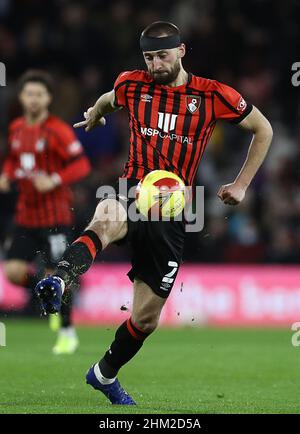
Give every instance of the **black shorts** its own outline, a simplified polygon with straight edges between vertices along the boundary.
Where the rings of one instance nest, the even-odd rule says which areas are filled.
[[[6,256],[6,260],[18,259],[28,262],[33,262],[38,256],[42,261],[44,266],[48,268],[53,268],[56,263],[61,257],[70,241],[71,229],[70,227],[62,226],[54,228],[29,228],[21,226],[16,226],[13,231],[10,241]]]
[[[154,293],[163,298],[167,298],[171,291],[175,281],[182,258],[185,236],[185,225],[183,221],[132,221],[128,216],[128,231],[126,236],[121,240],[115,243],[119,245],[129,241],[132,251],[131,258],[132,268],[127,274],[131,281],[136,277],[142,280],[152,289]],[[116,197],[127,209],[127,217],[128,215],[128,208],[135,205],[135,199],[131,197],[124,199],[123,194]],[[137,185],[139,180],[127,179],[129,188]]]

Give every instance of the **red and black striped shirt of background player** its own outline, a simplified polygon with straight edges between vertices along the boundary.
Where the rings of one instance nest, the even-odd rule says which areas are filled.
[[[16,207],[15,222],[19,225],[32,228],[55,227],[61,225],[69,225],[73,223],[72,202],[72,193],[69,185],[86,176],[90,171],[90,164],[83,152],[82,145],[77,139],[71,127],[57,117],[51,115],[43,122],[36,125],[28,125],[23,117],[16,119],[10,124],[8,141],[9,145],[9,152],[3,166],[3,172],[12,181],[16,181],[19,193]],[[45,193],[37,192],[31,179],[38,173],[44,173],[49,175],[57,174],[62,183],[53,190]]]
[[[123,177],[140,179],[149,172],[156,169],[164,169],[175,173],[182,178],[187,185],[193,185],[194,178],[206,146],[212,134],[217,120],[221,119],[237,123],[246,117],[252,111],[252,105],[247,103],[237,91],[230,87],[217,81],[195,76],[189,73],[187,84],[176,87],[171,87],[155,84],[149,74],[144,71],[136,70],[121,73],[114,84],[115,96],[115,105],[127,108],[129,114],[130,140],[129,157],[124,169]],[[162,128],[161,119],[165,120],[168,128],[171,124],[170,120],[172,115],[175,120],[175,127],[166,134]],[[196,109],[191,111],[188,106],[192,99],[196,99]],[[182,140],[187,137],[190,143]],[[150,131],[156,130],[155,135]],[[168,119],[164,118],[168,114]]]

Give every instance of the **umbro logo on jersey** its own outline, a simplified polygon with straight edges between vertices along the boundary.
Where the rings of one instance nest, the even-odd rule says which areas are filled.
[[[147,94],[141,94],[141,100],[145,102],[149,102],[151,101],[153,97],[151,95]]]

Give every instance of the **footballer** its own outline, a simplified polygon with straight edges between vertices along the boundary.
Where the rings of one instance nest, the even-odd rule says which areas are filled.
[[[136,186],[143,177],[154,170],[164,170],[175,174],[188,186],[192,186],[199,165],[207,144],[218,120],[225,120],[253,133],[253,137],[243,166],[232,182],[221,187],[217,194],[224,204],[237,205],[243,200],[248,187],[265,157],[271,142],[272,129],[268,121],[259,110],[244,99],[238,91],[229,86],[215,80],[203,78],[185,70],[182,64],[186,49],[176,25],[168,22],[154,22],[144,29],[140,38],[140,46],[146,65],[146,70],[125,71],[119,74],[112,90],[102,95],[84,114],[85,120],[74,125],[89,131],[98,126],[105,125],[105,116],[119,109],[128,110],[130,133],[129,154],[122,177],[126,179],[128,187]],[[75,279],[90,268],[97,255],[111,244],[129,241],[132,246],[132,267],[128,275],[133,284],[133,305],[131,315],[116,331],[114,340],[103,357],[92,365],[86,376],[87,383],[104,394],[113,404],[134,405],[135,401],[121,386],[117,378],[119,370],[137,354],[158,325],[161,312],[172,289],[181,261],[185,238],[185,221],[131,221],[127,214],[122,194],[99,201],[92,220],[83,233],[66,250],[52,275],[39,283],[36,288],[43,310],[49,313],[60,310],[62,294],[69,289]],[[167,286],[163,284],[166,276],[170,276]]]
[[[86,177],[90,170],[90,164],[83,152],[82,145],[77,139],[72,128],[62,120],[48,112],[53,93],[53,79],[47,72],[39,70],[29,70],[19,78],[19,98],[24,114],[10,123],[8,138],[9,151],[4,163],[0,177],[0,191],[6,192],[10,190],[12,183],[17,183],[18,195],[14,220],[15,224],[4,264],[4,272],[8,280],[14,284],[25,287],[32,293],[38,281],[46,274],[53,271],[55,263],[59,260],[71,238],[71,230],[73,225],[72,196],[70,185]],[[53,349],[54,354],[72,354],[78,346],[78,339],[72,323],[72,303],[64,301],[61,310],[61,318],[50,316],[50,326],[59,332]],[[34,270],[33,263],[37,263],[39,252],[41,265]]]

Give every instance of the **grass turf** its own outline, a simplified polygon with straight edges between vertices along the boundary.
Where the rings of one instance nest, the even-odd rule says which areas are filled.
[[[148,340],[141,351],[121,372],[119,377],[122,384],[138,403],[136,407],[111,406],[103,395],[85,384],[85,374],[90,365],[104,353],[114,336],[114,328],[79,327],[80,348],[74,356],[53,356],[50,351],[56,337],[48,328],[46,321],[4,320],[7,336],[7,347],[0,347],[0,413],[167,413],[299,413],[299,359],[300,347],[291,346],[291,331],[287,329],[213,329],[201,328],[159,329]]]

